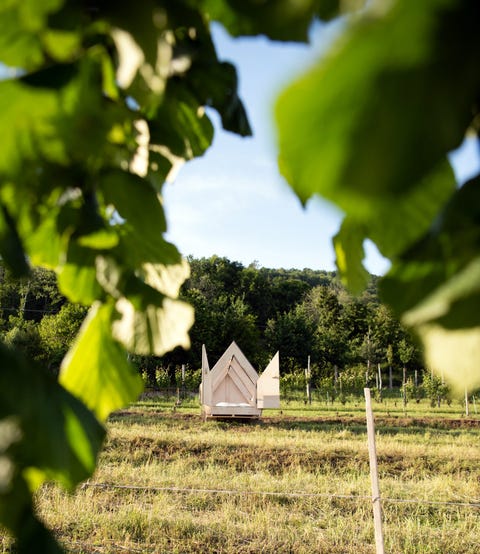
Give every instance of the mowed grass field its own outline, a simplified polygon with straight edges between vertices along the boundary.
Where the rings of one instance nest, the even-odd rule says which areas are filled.
[[[70,495],[53,485],[45,486],[38,496],[38,511],[68,551],[78,553],[273,553],[375,553],[365,417],[361,400],[357,406],[308,406],[292,402],[282,407],[282,411],[266,412],[261,422],[202,421],[194,401],[174,409],[172,403],[152,399],[139,402],[112,416],[108,423],[108,438],[96,473],[89,483]],[[381,493],[383,500],[385,547],[387,553],[418,553],[467,554],[480,552],[480,418],[475,414],[465,419],[458,405],[442,411],[420,404],[405,418],[399,402],[374,403]]]

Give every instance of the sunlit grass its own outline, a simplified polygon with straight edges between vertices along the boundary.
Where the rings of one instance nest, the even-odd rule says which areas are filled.
[[[70,552],[154,552],[283,553],[374,553],[374,544],[367,445],[362,410],[344,417],[328,412],[303,412],[299,403],[291,413],[287,407],[257,423],[209,421],[203,424],[195,401],[174,407],[172,403],[151,399],[136,404],[113,416],[108,425],[108,440],[91,483],[70,496],[53,486],[44,487],[38,497],[39,511]],[[382,414],[377,419],[377,444],[381,491],[383,499],[386,552],[472,554],[480,550],[480,508],[430,502],[467,503],[480,501],[480,427],[466,426],[466,421],[445,423],[424,411],[411,419]]]

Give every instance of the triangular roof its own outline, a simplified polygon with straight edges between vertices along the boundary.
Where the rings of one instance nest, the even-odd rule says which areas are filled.
[[[248,376],[252,382],[256,383],[258,379],[258,374],[236,343],[233,341],[211,370],[210,373],[212,374],[216,372],[223,372],[228,365],[235,359]]]

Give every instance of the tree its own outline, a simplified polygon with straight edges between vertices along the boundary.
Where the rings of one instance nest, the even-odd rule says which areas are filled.
[[[342,368],[348,358],[349,349],[343,324],[343,307],[338,300],[338,296],[331,286],[319,286],[310,290],[305,299],[300,306],[299,310],[308,322],[312,332],[312,358],[322,369],[324,375],[328,373],[333,374],[335,366]]]
[[[28,278],[14,279],[10,271],[2,265],[0,280],[0,311],[5,321],[10,316],[18,316],[24,319],[39,322],[45,315],[57,313],[67,300],[59,291],[55,273],[41,268],[33,268]]]
[[[254,267],[250,267],[243,270],[242,277],[241,289],[243,293],[245,301],[256,315],[260,329],[264,329],[269,318],[274,317],[276,313],[275,307],[273,287],[268,277],[267,271]]]
[[[276,352],[277,350],[282,352],[282,370],[287,373],[304,366],[308,357],[312,351],[314,338],[314,328],[311,323],[307,320],[299,307],[268,321],[265,333],[267,347],[270,352]]]

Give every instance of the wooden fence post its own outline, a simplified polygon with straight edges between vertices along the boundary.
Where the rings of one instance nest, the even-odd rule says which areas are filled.
[[[307,401],[310,406],[312,401],[311,394],[311,377],[310,360],[310,356],[309,354],[307,363],[307,367],[305,370],[306,387]]]
[[[366,404],[366,412],[367,430],[369,457],[371,483],[374,523],[376,554],[384,554],[384,544],[382,520],[382,515],[380,491],[379,486],[375,434],[374,422],[371,401],[370,388],[364,388],[364,392]]]

